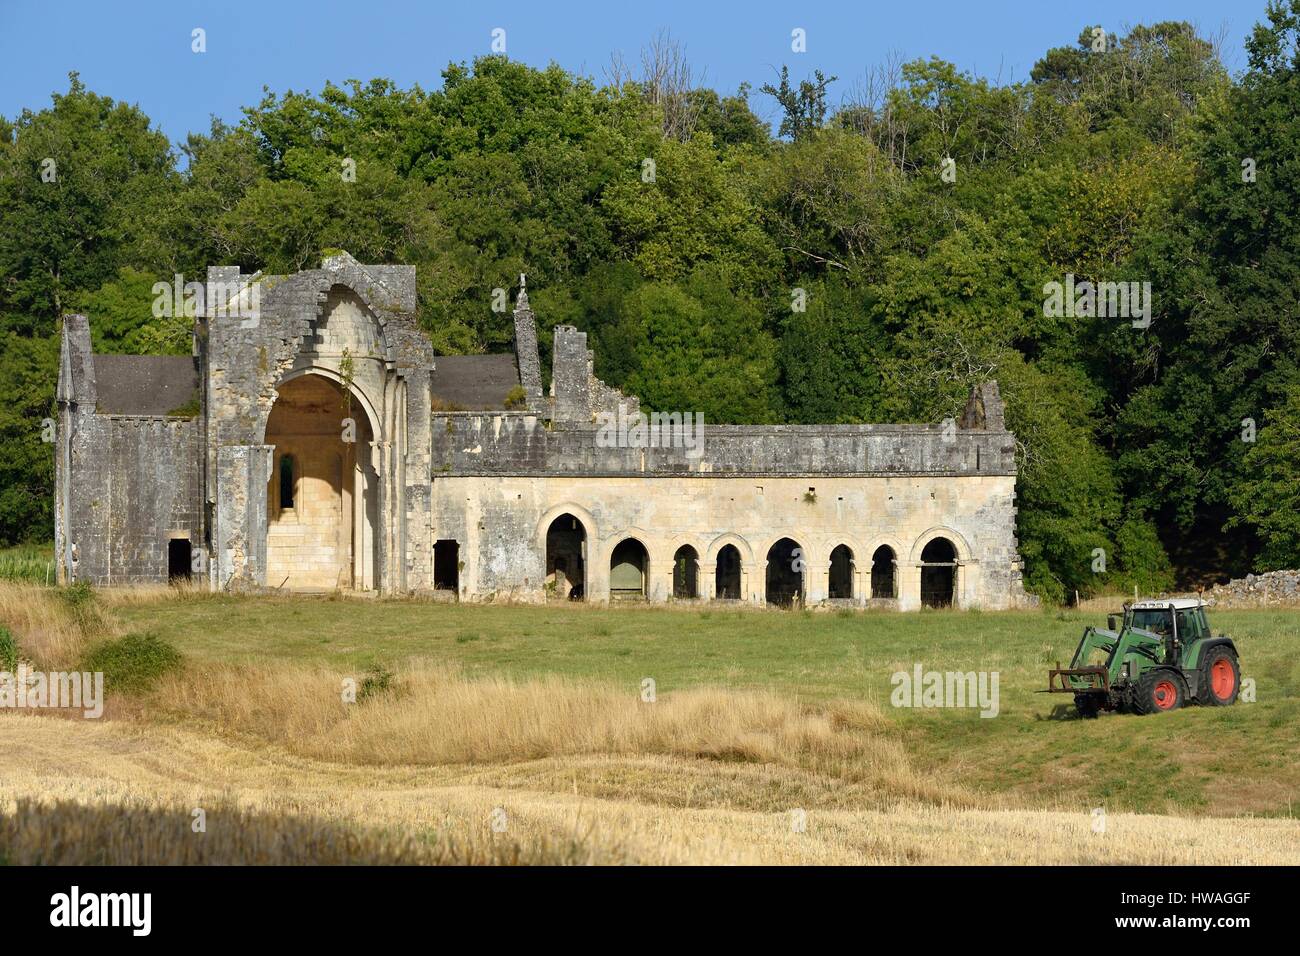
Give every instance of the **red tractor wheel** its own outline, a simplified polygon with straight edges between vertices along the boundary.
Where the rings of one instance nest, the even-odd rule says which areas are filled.
[[[1133,709],[1136,713],[1145,714],[1164,712],[1182,707],[1186,703],[1187,691],[1186,683],[1179,673],[1169,668],[1153,668],[1140,675],[1133,697]]]
[[[1198,693],[1199,701],[1210,706],[1229,706],[1236,701],[1240,688],[1240,676],[1239,665],[1235,654],[1227,647],[1221,646],[1210,648],[1202,664],[1201,681],[1204,689]]]

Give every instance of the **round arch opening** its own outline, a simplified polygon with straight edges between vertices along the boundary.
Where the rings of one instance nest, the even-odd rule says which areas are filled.
[[[766,583],[766,598],[768,604],[783,607],[791,607],[804,603],[804,573],[807,559],[804,551],[798,543],[790,538],[782,538],[772,545],[767,554]]]
[[[832,600],[851,600],[854,596],[854,553],[847,545],[840,544],[831,551],[828,578],[828,597]]]
[[[586,597],[586,568],[587,538],[585,526],[577,517],[568,512],[556,517],[549,526],[546,537],[546,575],[544,587],[548,596],[563,600],[583,601]]]
[[[292,590],[375,589],[376,581],[378,535],[378,477],[371,460],[373,437],[369,416],[336,381],[319,374],[302,374],[281,383],[267,419],[264,442],[273,447],[271,473],[267,491],[267,585]]]
[[[636,538],[628,538],[618,543],[612,551],[610,561],[610,600],[644,600],[648,595],[648,580],[649,564],[648,553],[644,545]]]
[[[871,599],[876,600],[891,600],[897,598],[897,579],[896,574],[897,558],[893,549],[887,545],[882,545],[873,552],[871,572]]]
[[[948,538],[936,537],[925,545],[921,555],[921,602],[923,606],[937,608],[954,606],[955,601],[958,565],[955,545]]]
[[[675,552],[673,562],[673,598],[687,600],[699,597],[698,576],[698,566],[699,562],[698,553],[695,548],[689,545],[683,545]]]
[[[742,558],[739,550],[735,545],[727,544],[720,549],[717,555],[715,565],[715,598],[721,600],[742,600],[741,581]]]

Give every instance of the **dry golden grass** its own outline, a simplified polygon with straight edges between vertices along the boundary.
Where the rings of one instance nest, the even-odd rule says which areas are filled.
[[[9,862],[128,863],[252,862],[591,863],[1091,863],[1180,864],[1300,863],[1300,824],[1293,820],[1111,813],[1104,833],[1093,833],[1090,805],[1034,809],[967,790],[958,780],[917,769],[903,744],[901,725],[868,703],[804,702],[772,692],[696,688],[664,694],[653,704],[603,682],[561,677],[468,679],[455,669],[412,662],[394,680],[351,705],[343,701],[343,678],[367,678],[300,664],[191,666],[164,676],[145,697],[111,699],[107,718],[97,721],[0,712],[0,858]],[[13,628],[25,653],[47,668],[78,661],[89,642],[120,634],[108,609],[159,601],[159,588],[107,592],[93,602],[31,586],[0,585],[0,618]],[[208,812],[207,833],[193,834],[190,811],[197,806]],[[488,826],[494,815],[507,822],[501,834]]]
[[[1251,864],[1300,862],[1300,824],[1287,820],[1110,814],[1103,834],[1093,832],[1090,812],[968,809],[900,802],[878,809],[822,809],[801,803],[803,771],[763,765],[728,764],[701,769],[701,761],[682,757],[569,757],[490,766],[350,766],[297,756],[274,746],[242,744],[183,727],[148,727],[120,721],[70,721],[0,714],[0,736],[9,746],[8,759],[0,764],[0,789],[12,811],[17,800],[70,801],[86,807],[108,807],[102,823],[111,828],[119,807],[189,811],[193,806],[209,809],[207,834],[158,830],[159,840],[137,847],[125,838],[116,847],[126,860],[167,862],[197,851],[169,842],[215,839],[241,853],[240,819],[221,808],[237,808],[265,820],[266,834],[247,841],[248,852],[271,841],[275,832],[294,834],[300,817],[379,830],[391,846],[445,842],[473,862],[498,862],[498,857],[567,862],[845,864]],[[718,806],[694,792],[721,779],[764,798],[760,807]],[[505,811],[505,833],[491,832],[493,811]],[[803,833],[791,825],[799,809],[807,811]],[[673,794],[671,802],[654,802],[654,793]],[[88,828],[81,839],[93,843],[97,831]]]
[[[198,717],[218,732],[256,738],[304,756],[348,764],[397,765],[493,764],[585,755],[660,755],[799,768],[895,797],[970,805],[974,801],[959,789],[915,773],[888,720],[871,703],[853,702],[807,705],[771,693],[702,689],[680,691],[646,704],[635,694],[592,682],[552,677],[520,682],[500,677],[467,680],[452,669],[415,665],[389,688],[351,704],[343,702],[343,680],[350,675],[360,687],[365,677],[292,666],[194,669],[164,677],[149,699],[149,710],[181,719]]]
[[[111,608],[155,604],[160,601],[173,600],[200,600],[217,596],[220,592],[214,592],[186,581],[180,581],[170,584],[159,584],[137,585],[100,589],[96,591],[96,600],[102,607]]]
[[[24,655],[41,668],[60,670],[74,667],[83,655],[89,643],[99,639],[121,636],[120,627],[111,617],[103,613],[95,601],[70,599],[69,592],[28,584],[0,581],[0,621],[10,627],[19,640]]]
[[[599,855],[578,843],[535,841],[527,845],[478,833],[455,836],[444,833],[422,837],[410,828],[357,827],[343,822],[285,812],[267,813],[226,805],[204,806],[201,828],[192,807],[169,806],[132,797],[123,802],[86,803],[23,798],[0,808],[0,863],[14,865],[557,865],[619,862],[618,858]]]

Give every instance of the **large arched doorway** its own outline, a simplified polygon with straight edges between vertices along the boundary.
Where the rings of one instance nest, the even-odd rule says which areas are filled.
[[[852,550],[846,545],[840,545],[831,551],[828,584],[828,597],[832,600],[849,600],[853,598],[854,557]]]
[[[267,584],[272,587],[298,590],[369,589],[376,587],[376,570],[378,477],[371,462],[372,432],[366,412],[335,381],[317,374],[306,374],[280,384],[267,424],[264,443],[274,447],[271,479],[268,484],[267,535]]]
[[[611,553],[610,566],[610,600],[638,600],[647,598],[648,564],[648,554],[642,542],[630,537],[618,543]]]
[[[715,573],[715,598],[723,600],[741,600],[741,556],[739,550],[733,545],[729,544],[721,548],[717,555]]]
[[[571,514],[565,513],[553,520],[547,531],[546,544],[546,570],[545,589],[548,595],[559,599],[584,600],[586,596],[586,531],[581,521]]]
[[[673,575],[673,597],[679,599],[691,599],[699,596],[698,583],[698,554],[694,548],[688,545],[684,545],[676,551],[674,556]]]
[[[892,548],[886,545],[882,545],[876,549],[872,557],[871,580],[871,599],[893,599],[897,598],[896,581],[896,555]]]
[[[940,537],[929,542],[922,551],[921,560],[921,601],[923,606],[934,607],[948,607],[954,604],[957,565],[955,547],[948,539]]]
[[[788,607],[802,602],[804,572],[807,558],[799,544],[790,538],[782,538],[771,547],[767,555],[766,584],[767,604]]]

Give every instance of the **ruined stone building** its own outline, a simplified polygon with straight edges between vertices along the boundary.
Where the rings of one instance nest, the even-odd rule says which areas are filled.
[[[545,388],[533,314],[523,291],[514,312],[516,355],[437,356],[416,321],[415,268],[360,264],[344,253],[292,276],[241,275],[238,268],[210,268],[191,357],[95,355],[86,316],[65,318],[58,389],[56,541],[60,578],[110,586],[191,578],[215,589],[354,590],[396,595],[440,592],[463,600],[624,599],[823,603],[1008,607],[1023,599],[1015,532],[1015,464],[996,383],[977,388],[960,422],[932,425],[765,426],[706,424],[691,432],[692,415],[656,418],[647,432],[636,401],[596,379],[585,333],[563,326],[555,328],[549,388]]]

